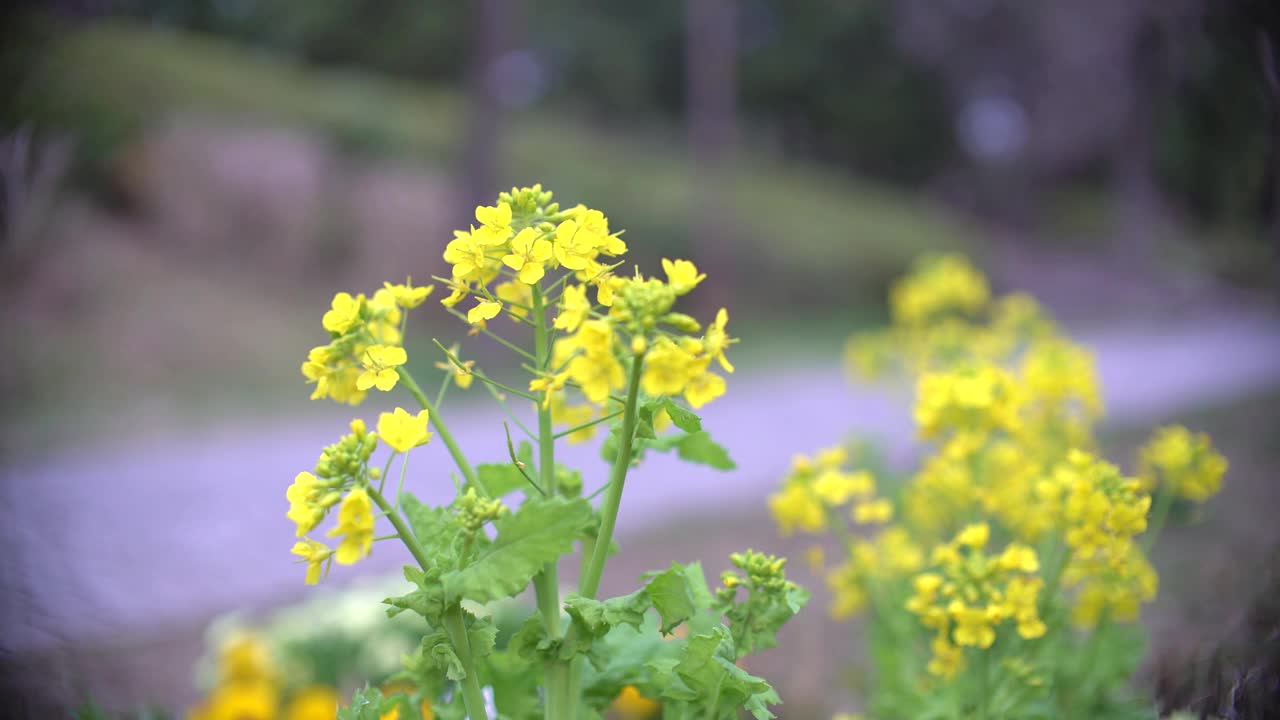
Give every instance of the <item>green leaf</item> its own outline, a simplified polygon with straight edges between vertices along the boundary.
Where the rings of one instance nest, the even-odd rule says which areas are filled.
[[[338,720],[380,720],[382,713],[394,707],[397,701],[393,698],[383,698],[380,691],[376,688],[366,688],[355,690],[349,707],[339,707],[337,714]]]
[[[656,433],[651,423],[642,419],[637,422],[634,436],[636,440],[644,439],[653,440],[657,438]]]
[[[644,620],[645,612],[652,606],[646,590],[642,589],[632,594],[601,601],[574,594],[567,595],[564,602],[565,608],[579,633],[585,633],[590,637],[601,637],[617,625],[628,625],[638,629]]]
[[[539,688],[542,684],[542,671],[544,664],[540,662],[530,662],[509,647],[505,650],[493,653],[487,660],[490,683],[494,690],[494,701],[500,716],[507,718],[543,718]]]
[[[466,598],[482,603],[519,594],[544,566],[572,550],[573,544],[591,521],[591,506],[586,500],[555,497],[535,497],[525,501],[516,512],[504,516],[495,522],[497,534],[493,542],[482,550],[465,568],[443,575],[443,584],[447,598]]]
[[[663,407],[674,424],[680,429],[688,433],[695,433],[701,431],[701,418],[691,411],[677,404],[670,398],[665,398],[663,402]]]
[[[387,610],[387,616],[393,617],[406,610],[414,612],[425,618],[433,625],[439,625],[445,606],[445,601],[439,580],[440,570],[433,568],[429,574],[414,566],[405,565],[404,570],[404,577],[411,583],[417,586],[416,590],[401,596],[385,598],[382,602],[390,606]]]
[[[491,497],[497,498],[505,496],[517,490],[529,488],[528,482],[516,467],[509,462],[504,463],[488,463],[476,465],[475,469],[480,481],[488,491]]]
[[[743,657],[777,645],[777,634],[781,627],[797,613],[809,600],[810,594],[805,588],[795,585],[790,585],[783,590],[775,593],[753,593],[746,603],[734,606],[727,613],[739,655]]]
[[[668,684],[663,696],[701,708],[714,701],[718,712],[714,715],[719,717],[721,712],[745,708],[759,720],[767,720],[775,716],[768,710],[768,705],[780,703],[780,699],[768,682],[737,667],[734,661],[736,653],[728,629],[721,624],[708,633],[695,635],[687,639],[678,662],[649,663],[657,672],[666,673]]]
[[[662,616],[661,633],[668,634],[676,627],[693,616],[697,611],[710,605],[711,598],[702,575],[701,566],[695,563],[687,567],[674,563],[669,569],[652,575],[644,590],[653,606]]]
[[[436,630],[424,636],[416,650],[404,658],[404,667],[407,672],[416,675],[428,674],[433,671],[442,672],[451,680],[458,681],[465,679],[467,673],[443,630]]]
[[[457,554],[454,545],[462,529],[456,518],[447,508],[425,506],[412,495],[407,492],[402,499],[402,511],[432,566],[443,571],[457,568]]]
[[[490,655],[494,650],[498,633],[498,628],[490,618],[471,618],[471,622],[467,630],[468,640],[473,657],[478,659]]]
[[[698,431],[684,436],[677,443],[678,456],[686,461],[706,465],[719,470],[730,470],[735,469],[736,465],[723,447],[714,441],[706,431]]]

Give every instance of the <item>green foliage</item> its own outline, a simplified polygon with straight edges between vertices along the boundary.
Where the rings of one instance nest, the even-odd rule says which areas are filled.
[[[706,634],[695,635],[686,640],[680,657],[655,660],[649,663],[655,674],[655,681],[664,688],[661,696],[709,717],[736,717],[738,709],[746,709],[758,720],[775,717],[767,707],[781,701],[768,682],[741,669],[735,663],[739,656],[727,629],[721,626]]]
[[[399,699],[392,697],[384,697],[379,689],[366,687],[354,691],[350,704],[346,707],[340,707],[337,714],[337,720],[379,720],[383,714],[390,711],[399,704]]]
[[[513,596],[526,588],[542,567],[572,550],[574,544],[591,522],[591,505],[584,500],[555,497],[543,498],[534,497],[528,500],[515,512],[502,518],[495,523],[497,535],[493,543],[458,570],[444,575],[442,580],[447,598],[466,598],[482,602]]]
[[[653,606],[661,616],[662,623],[659,629],[664,635],[672,632],[676,627],[692,617],[698,610],[710,607],[712,599],[699,563],[694,563],[684,566],[674,563],[668,570],[650,574],[645,590]]]
[[[679,439],[675,447],[680,458],[689,462],[706,465],[719,470],[731,470],[736,468],[736,464],[729,456],[727,450],[713,440],[706,431],[692,432]]]

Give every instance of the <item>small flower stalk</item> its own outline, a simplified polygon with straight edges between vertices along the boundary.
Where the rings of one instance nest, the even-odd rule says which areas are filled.
[[[830,563],[821,544],[810,551],[816,569],[825,575],[832,595],[830,614],[839,620],[866,613],[875,678],[868,708],[872,717],[958,717],[981,718],[1128,717],[1143,703],[1128,688],[1144,643],[1138,619],[1142,606],[1155,598],[1159,579],[1147,556],[1176,503],[1203,504],[1219,490],[1227,464],[1206,436],[1180,427],[1160,428],[1142,450],[1133,476],[1102,457],[1092,429],[1104,413],[1093,356],[1064,335],[1047,313],[1025,294],[991,298],[986,278],[960,256],[924,258],[890,293],[891,328],[851,337],[846,349],[847,365],[859,379],[899,373],[915,380],[914,420],[929,450],[914,471],[902,478],[884,471],[864,449],[836,447],[798,458],[768,505],[781,533],[834,534],[839,542],[839,562]]]
[[[646,575],[642,588],[627,596],[597,599],[629,472],[648,453],[677,451],[682,459],[726,470],[734,465],[693,412],[724,395],[734,368],[727,355],[735,343],[724,308],[705,324],[679,310],[680,300],[707,278],[690,260],[664,260],[658,277],[625,266],[626,243],[600,210],[562,206],[537,185],[500,194],[494,205],[475,208],[475,223],[441,247],[450,272],[434,281],[447,290],[439,303],[475,336],[483,336],[514,353],[524,376],[496,378],[463,356],[464,348],[436,343],[430,351],[442,374],[439,394],[427,396],[412,373],[418,352],[406,346],[409,312],[421,308],[436,286],[386,283],[370,295],[338,292],[320,321],[328,340],[310,351],[300,370],[318,398],[358,407],[371,393],[403,395],[406,406],[379,415],[373,432],[358,418],[285,492],[298,539],[294,547],[309,584],[319,583],[334,567],[361,562],[383,541],[400,542],[415,560],[403,571],[413,591],[385,600],[389,613],[412,612],[430,628],[395,679],[407,690],[398,695],[362,691],[338,717],[364,718],[423,703],[443,717],[597,718],[615,698],[627,704],[654,703],[678,716],[729,718],[746,709],[758,718],[773,717],[768,707],[780,701],[767,682],[735,666],[744,656],[773,645],[777,629],[803,606],[809,595],[783,575],[784,560],[749,552],[732,558],[737,574],[713,594],[697,562]],[[492,445],[507,453],[475,464],[451,433],[442,409],[447,392],[485,386],[516,426]],[[599,472],[569,470],[556,461],[557,444],[589,440],[605,427]],[[500,637],[491,607],[512,597],[530,597],[533,606],[517,632]],[[408,457],[417,452],[445,452],[457,467],[454,477],[419,477],[408,470]],[[432,483],[457,488],[453,501],[433,507],[415,498],[414,489]],[[577,553],[581,570],[576,592],[561,596],[560,560]],[[653,637],[669,638],[655,655]],[[520,411],[537,418],[527,425],[519,420]],[[713,655],[725,664],[705,666]]]

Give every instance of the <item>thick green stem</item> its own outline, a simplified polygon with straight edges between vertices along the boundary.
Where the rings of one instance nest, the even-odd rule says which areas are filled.
[[[488,720],[484,697],[480,687],[479,681],[472,655],[461,606],[455,604],[446,609],[444,616],[445,629],[450,638],[452,644],[466,675],[462,683],[463,696],[466,708],[467,716],[471,720]]]
[[[428,411],[431,424],[444,444],[467,483],[477,488],[480,493],[486,497],[490,496],[488,489],[479,478],[474,470],[460,449],[448,428],[434,406],[424,393],[404,366],[398,366],[397,370],[401,381],[418,402],[422,408]]]
[[[381,493],[372,487],[368,487],[367,492],[376,505],[380,508],[391,523],[402,541],[421,568],[425,571],[430,570],[430,563],[425,553],[411,529],[405,522],[399,513],[386,499]]]
[[[626,476],[631,464],[633,443],[637,421],[637,410],[640,379],[643,367],[643,355],[637,355],[633,361],[623,415],[623,425],[618,445],[618,452],[611,472],[609,484],[602,507],[601,525],[590,563],[579,584],[579,594],[589,598],[594,598],[598,589],[605,562],[611,546]]]
[[[534,579],[536,601],[549,637],[560,638],[561,625],[558,571],[557,563],[553,561],[544,566],[542,570]],[[555,452],[555,441],[550,410],[537,403],[540,487],[547,496],[556,496]],[[568,696],[568,669],[565,662],[550,659],[545,665],[544,676],[546,695],[545,717],[549,720],[562,720],[573,701]],[[545,303],[540,283],[532,286],[532,313],[535,333],[535,363],[538,371],[543,373],[549,363],[550,351]]]

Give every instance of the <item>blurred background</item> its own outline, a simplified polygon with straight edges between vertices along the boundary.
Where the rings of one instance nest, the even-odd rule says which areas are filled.
[[[384,281],[441,274],[443,244],[501,189],[540,182],[564,201],[603,209],[630,244],[629,260],[652,272],[661,257],[689,257],[710,274],[697,315],[729,306],[741,369],[708,421],[742,466],[729,479],[699,475],[706,503],[671,512],[659,473],[638,495],[611,583],[621,590],[648,566],[697,559],[718,570],[740,545],[800,554],[804,545],[779,541],[763,518],[763,501],[793,454],[842,439],[850,429],[871,436],[905,467],[913,456],[905,393],[852,385],[840,374],[840,348],[849,332],[885,322],[888,284],[924,252],[964,252],[989,273],[997,290],[1027,289],[1097,352],[1111,415],[1107,441],[1125,459],[1151,426],[1176,420],[1213,433],[1233,465],[1223,497],[1162,559],[1163,595],[1148,620],[1156,631],[1144,684],[1197,676],[1199,660],[1237,637],[1274,552],[1280,428],[1280,6],[1266,0],[1118,0],[1072,3],[1015,0],[524,2],[185,0],[64,0],[6,9],[0,62],[3,198],[0,417],[5,682],[27,707],[66,707],[92,695],[111,708],[182,707],[199,693],[191,675],[209,619],[236,608],[260,613],[301,597],[301,572],[289,563],[283,489],[346,424],[345,409],[309,402],[297,365],[322,334],[318,320],[335,290],[370,291]],[[775,657],[777,682],[797,717],[833,712],[858,693],[840,662],[824,675]],[[857,626],[824,631],[821,600],[784,642],[792,659],[821,653],[844,661],[857,648]],[[410,355],[432,383],[431,339],[464,340],[465,330],[430,308],[412,317]],[[463,437],[491,443],[493,410],[458,397]],[[500,349],[467,339],[466,356],[501,370]],[[389,551],[379,563],[335,573],[333,584],[399,564]],[[730,493],[735,512],[690,523]],[[777,428],[778,420],[812,418],[809,432]]]

